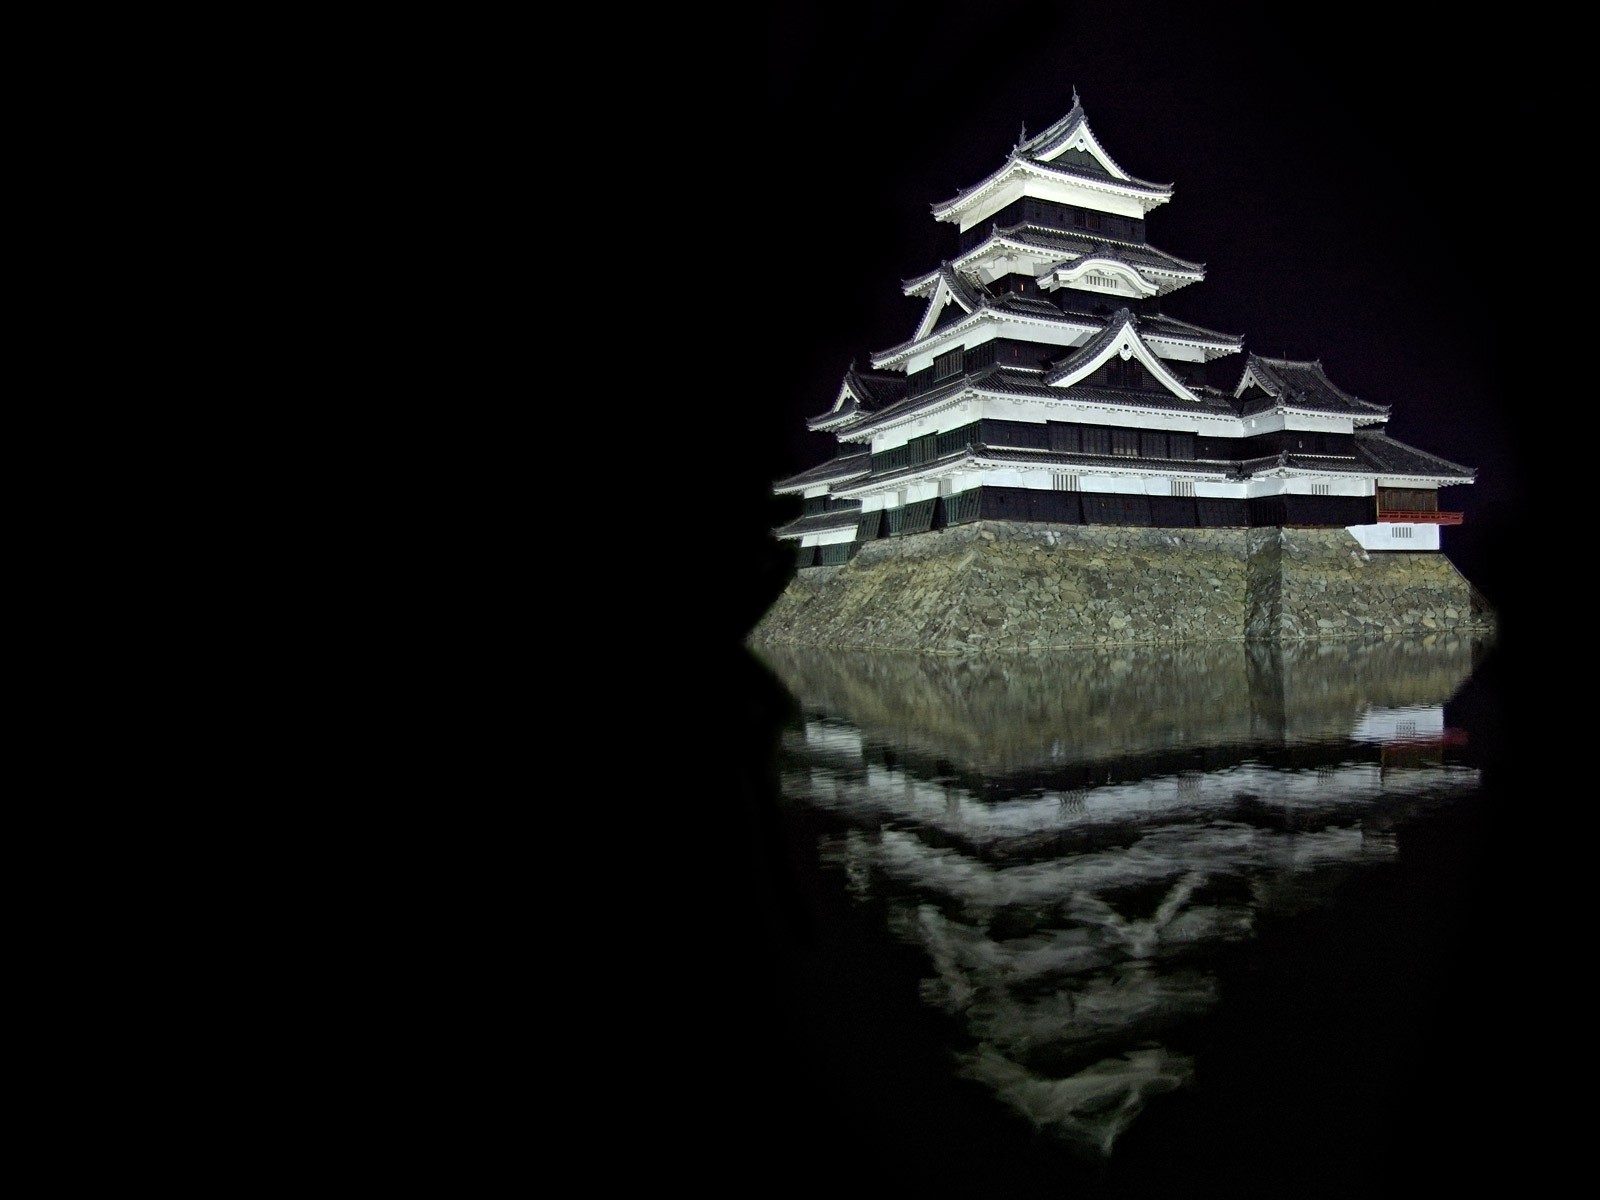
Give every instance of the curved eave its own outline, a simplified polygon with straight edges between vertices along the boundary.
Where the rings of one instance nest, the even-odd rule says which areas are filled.
[[[1389,407],[1364,400],[1345,391],[1329,379],[1319,360],[1275,359],[1252,353],[1247,358],[1244,370],[1234,390],[1235,398],[1243,398],[1253,385],[1271,400],[1258,398],[1240,402],[1241,414],[1255,415],[1268,410],[1279,413],[1291,412],[1312,415],[1335,415],[1349,417],[1361,424],[1383,423],[1390,417]]]
[[[1137,459],[1067,452],[995,447],[982,443],[969,443],[966,447],[928,462],[877,475],[833,492],[838,498],[859,499],[897,490],[910,483],[946,477],[956,471],[1023,469],[1049,470],[1068,469],[1076,473],[1129,478],[1150,476],[1179,477],[1193,481],[1232,482],[1238,479],[1230,464],[1173,459]]]
[[[841,396],[841,402],[834,408],[824,413],[806,419],[807,429],[814,431],[827,431],[852,422],[860,417],[862,410],[856,398],[851,395],[846,398]]]
[[[942,267],[936,276],[932,289],[919,289],[918,294],[927,295],[927,305],[912,341],[922,341],[933,337],[946,307],[954,303],[965,315],[954,322],[955,327],[983,310],[984,297],[952,270]]]
[[[1171,199],[1171,186],[1119,180],[1085,174],[1022,158],[1013,151],[1004,165],[981,182],[949,199],[930,206],[935,220],[959,222],[960,216],[1009,184],[1020,175],[1052,183],[1065,183],[1135,202],[1146,213]]]
[[[867,480],[856,481],[847,487],[836,490],[833,494],[840,499],[858,499],[898,489],[907,483],[949,474],[952,469],[958,468],[972,455],[970,445],[928,462],[906,467],[876,475]]]
[[[874,369],[901,367],[912,357],[947,341],[957,340],[986,320],[1032,324],[1047,328],[1061,328],[1092,333],[1101,327],[1100,322],[1092,319],[1073,320],[1069,314],[1062,314],[1057,318],[1018,312],[997,310],[986,305],[955,322],[890,348],[872,353],[870,360]]]
[[[1079,251],[1057,246],[1044,246],[1000,235],[990,237],[951,261],[952,267],[965,273],[974,273],[991,257],[1017,260],[1030,264],[1030,275],[1043,281],[1074,269],[1085,260],[1098,257],[1092,249]],[[1204,267],[1180,263],[1150,262],[1113,257],[1113,259],[1151,285],[1162,295],[1205,279]],[[920,296],[928,295],[934,279],[930,274],[903,284],[904,294]],[[1125,248],[1149,250],[1132,243],[1105,243],[1114,250]]]
[[[1178,399],[1197,405],[1201,402],[1170,370],[1145,342],[1127,310],[1123,308],[1096,338],[1089,342],[1061,366],[1046,373],[1043,380],[1046,386],[1067,389],[1084,379],[1113,357],[1136,358]]]
[[[1345,459],[1335,460],[1316,456],[1294,455],[1276,455],[1240,461],[1237,465],[1243,478],[1356,478],[1372,480],[1383,479],[1397,481],[1393,486],[1445,486],[1475,482],[1472,474],[1458,475],[1446,472],[1432,473],[1424,471],[1390,470],[1356,460]]]
[[[1364,459],[1368,472],[1385,478],[1430,480],[1441,484],[1470,483],[1475,481],[1476,470],[1417,449],[1381,433],[1357,434],[1355,441],[1357,453]]]
[[[1254,418],[1264,416],[1294,416],[1318,418],[1333,418],[1351,421],[1356,426],[1384,425],[1389,419],[1389,410],[1373,406],[1349,407],[1333,404],[1322,406],[1314,405],[1277,403],[1269,398],[1255,403],[1239,405],[1238,411],[1241,418]]]
[[[1387,482],[1383,486],[1432,486],[1439,487],[1472,484],[1476,482],[1474,474],[1464,477],[1448,475],[1436,475],[1383,472],[1372,472],[1376,477]]]
[[[1151,333],[1144,340],[1153,348],[1159,347],[1172,349],[1181,347],[1201,351],[1204,362],[1210,362],[1238,352],[1242,349],[1242,343],[1205,340],[1167,336]]]
[[[1245,418],[1293,415],[1305,417],[1331,417],[1349,420],[1357,426],[1383,425],[1390,419],[1389,407],[1351,398],[1320,403],[1287,402],[1272,396],[1258,397],[1241,401],[1235,400],[1240,416]]]
[[[1104,390],[1079,387],[1064,389],[1015,383],[1006,387],[990,387],[965,375],[952,383],[863,418],[861,422],[837,434],[842,442],[859,443],[909,422],[924,419],[970,401],[1033,402],[1045,407],[1076,414],[1095,413],[1110,417],[1161,414],[1236,424],[1238,417],[1223,397],[1199,393],[1192,402],[1166,392],[1138,394],[1139,400],[1128,399]]]
[[[854,529],[859,523],[862,514],[857,510],[843,510],[833,512],[807,515],[772,529],[773,536],[781,538],[797,538],[812,534],[847,528]]]
[[[1156,285],[1158,295],[1164,296],[1190,285],[1203,282],[1204,274],[1174,271],[1134,266],[1141,276]]]
[[[980,443],[972,449],[971,458],[978,469],[1026,466],[1042,469],[1073,467],[1080,473],[1126,477],[1181,476],[1186,479],[1225,482],[1235,480],[1231,464],[1181,459],[1135,458],[1054,451],[1037,451],[1020,448],[992,447]]]
[[[1271,410],[1277,414],[1316,417],[1334,417],[1351,420],[1355,426],[1380,425],[1386,423],[1390,417],[1387,409],[1379,409],[1375,411],[1355,410],[1309,406],[1283,405]]]
[[[870,455],[865,452],[835,459],[779,481],[772,486],[775,495],[795,494],[822,484],[836,484],[866,475],[870,469]]]
[[[849,428],[858,423],[868,415],[859,409],[843,413],[832,413],[817,417],[809,418],[806,423],[809,431],[823,433],[835,433]]]
[[[967,376],[962,376],[951,383],[913,398],[909,398],[890,408],[872,415],[838,435],[841,441],[851,443],[867,441],[875,434],[895,427],[907,421],[926,417],[953,407],[978,394],[970,387]]]
[[[997,238],[1031,249],[1038,249],[1055,256],[1085,254],[1103,246],[1141,258],[1154,260],[1151,265],[1162,265],[1169,269],[1204,274],[1205,264],[1182,259],[1147,243],[1118,238],[1105,233],[1062,229],[1027,221],[1017,221],[1002,227],[992,225],[990,239]]]
[[[1128,278],[1137,293],[1137,298],[1142,299],[1161,294],[1160,286],[1150,280],[1138,266],[1124,259],[1106,255],[1088,254],[1056,266],[1044,278],[1052,280],[1060,287],[1074,287],[1083,277],[1092,272],[1109,276],[1115,275]],[[1087,288],[1081,288],[1088,294],[1102,294]]]
[[[902,281],[901,288],[904,296],[919,298],[925,298],[931,295],[942,276],[944,268],[941,266],[914,278]]]
[[[1197,418],[1226,423],[1230,428],[1237,425],[1237,415],[1225,401],[1203,391],[1195,391],[1195,401],[1186,400],[1164,390],[1157,392],[1119,393],[1110,389],[1079,384],[1069,388],[1048,388],[1041,385],[1042,401],[1055,401],[1057,405],[1075,412],[1103,413],[1112,416],[1161,413],[1176,417]],[[1015,392],[996,392],[1015,399]]]
[[[1171,186],[1138,179],[1125,170],[1105,149],[1092,128],[1074,89],[1072,107],[1067,114],[1031,138],[1024,137],[1013,150],[1016,155],[1027,160],[1049,163],[1070,149],[1080,149],[1089,153],[1118,179],[1156,188]]]
[[[1242,335],[1228,334],[1206,328],[1165,314],[1143,318],[1143,336],[1150,342],[1158,340],[1199,348],[1213,347],[1228,353],[1242,351],[1244,339]]]

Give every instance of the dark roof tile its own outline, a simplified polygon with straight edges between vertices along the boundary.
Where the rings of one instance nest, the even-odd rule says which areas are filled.
[[[1470,483],[1475,477],[1475,469],[1457,464],[1397,441],[1382,431],[1356,431],[1355,442],[1358,455],[1366,462],[1369,470],[1391,474],[1454,477]]]
[[[842,453],[835,458],[780,481],[774,485],[774,491],[780,493],[798,491],[813,485],[826,482],[837,482],[867,473],[870,465],[870,455],[866,449],[852,446],[847,453]]]
[[[855,529],[861,516],[859,509],[846,509],[823,513],[806,515],[777,528],[774,532],[775,536],[784,537],[800,537],[806,534],[822,532],[845,528]]]
[[[1242,397],[1240,412],[1245,415],[1282,407],[1373,418],[1387,417],[1389,407],[1368,402],[1343,391],[1328,378],[1319,361],[1272,359],[1249,353],[1240,382],[1251,377],[1266,395]]]

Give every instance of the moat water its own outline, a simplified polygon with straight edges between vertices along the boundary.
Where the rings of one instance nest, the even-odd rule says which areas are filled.
[[[1540,923],[1509,773],[1511,757],[1490,638],[1449,634],[1428,639],[1110,650],[975,659],[766,649],[750,657],[751,693],[771,708],[771,757],[754,802],[766,955],[745,1051],[761,1058],[749,1145],[768,1182],[893,1189],[896,1194],[1375,1196],[1424,1180],[1469,1182],[1480,1167],[1512,1161],[1507,1112],[1526,1107],[1528,996],[1507,981],[1516,972],[1539,986],[1524,927]]]

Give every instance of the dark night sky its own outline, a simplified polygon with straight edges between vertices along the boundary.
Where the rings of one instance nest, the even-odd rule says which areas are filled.
[[[767,184],[756,211],[731,214],[751,253],[773,264],[744,336],[767,366],[761,384],[737,402],[748,408],[735,475],[753,565],[743,622],[758,617],[779,569],[755,544],[791,511],[770,497],[771,482],[832,456],[832,439],[805,431],[805,419],[830,407],[846,367],[907,338],[923,310],[900,286],[953,254],[953,226],[933,220],[929,208],[997,169],[1023,128],[1035,133],[1068,112],[1075,87],[1099,141],[1132,176],[1174,186],[1173,199],[1150,214],[1149,239],[1158,248],[1206,266],[1206,278],[1165,301],[1168,313],[1244,339],[1245,352],[1320,360],[1334,384],[1363,399],[1390,406],[1392,436],[1478,471],[1478,483],[1443,491],[1442,506],[1465,511],[1465,525],[1444,529],[1445,553],[1498,604],[1519,574],[1511,539],[1524,489],[1525,432],[1514,418],[1526,398],[1508,391],[1499,355],[1529,325],[1512,228],[1535,240],[1567,218],[1521,223],[1496,214],[1529,193],[1493,181],[1555,171],[1558,124],[1553,90],[1494,64],[1493,49],[1516,52],[1534,33],[1451,31],[1446,54],[1437,28],[1386,29],[1383,8],[1338,7],[1352,26],[1305,25],[1298,9],[1253,3],[1092,5],[1005,0],[976,4],[874,0],[855,4],[779,4],[768,10],[761,110],[728,108],[727,119],[760,132]]]

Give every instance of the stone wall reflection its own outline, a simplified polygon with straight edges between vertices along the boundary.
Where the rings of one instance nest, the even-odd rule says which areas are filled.
[[[1291,742],[1346,738],[1366,708],[1443,704],[1469,677],[1482,640],[1449,634],[1422,639],[1297,643],[1239,642],[958,657],[898,652],[808,650],[770,646],[755,651],[804,707],[851,722],[869,735],[981,769],[1014,770],[1032,763],[1061,761],[1063,744],[1077,757],[1096,758],[1189,746],[1213,746],[1260,741]]]

